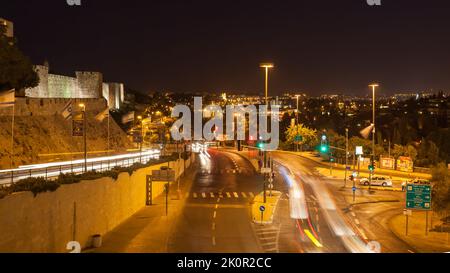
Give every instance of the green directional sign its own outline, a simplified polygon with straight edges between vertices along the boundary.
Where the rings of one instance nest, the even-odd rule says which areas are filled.
[[[301,135],[297,135],[295,138],[295,142],[299,143],[303,141],[303,137]]]
[[[411,184],[407,186],[406,208],[412,210],[431,210],[431,204],[432,200],[431,195],[431,186],[429,185],[413,185]]]

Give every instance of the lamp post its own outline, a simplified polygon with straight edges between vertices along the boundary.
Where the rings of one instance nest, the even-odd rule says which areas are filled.
[[[369,186],[369,192],[371,189],[372,179],[374,174],[375,154],[375,149],[376,129],[376,88],[380,86],[378,85],[380,84],[374,83],[368,86],[372,88],[373,102],[373,123],[372,142],[372,154],[371,163],[372,169],[371,167]]]
[[[265,69],[265,98],[266,106],[270,105],[269,104],[268,97],[269,79],[269,69],[270,69],[274,68],[274,64],[270,63],[263,63],[259,66],[264,69]]]
[[[86,111],[86,106],[84,103],[80,103],[79,106],[82,110],[83,125],[83,129],[84,147],[84,168],[86,174],[87,172],[87,130]]]
[[[143,136],[143,118],[142,116],[138,116],[137,119],[139,120],[140,124],[140,136],[139,140],[140,150],[140,162],[142,165],[142,152]]]

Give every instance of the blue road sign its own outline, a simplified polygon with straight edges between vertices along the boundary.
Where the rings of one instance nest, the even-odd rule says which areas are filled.
[[[265,206],[261,206],[260,209],[261,212],[264,212],[266,210]]]
[[[351,167],[348,167],[346,168],[348,172],[349,171],[351,170]]]
[[[356,192],[357,188],[355,187],[352,188],[353,192]]]

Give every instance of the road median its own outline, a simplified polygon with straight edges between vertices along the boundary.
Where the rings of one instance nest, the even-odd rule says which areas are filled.
[[[272,224],[275,212],[278,204],[281,197],[282,193],[278,191],[272,191],[271,195],[268,191],[267,193],[266,202],[264,202],[264,193],[262,192],[254,198],[252,205],[252,219],[254,223],[259,224]]]

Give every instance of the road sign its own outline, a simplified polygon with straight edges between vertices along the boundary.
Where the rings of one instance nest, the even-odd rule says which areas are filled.
[[[260,206],[260,211],[263,212],[266,210],[265,206]]]
[[[269,184],[268,186],[269,190],[273,190],[274,189],[274,185],[273,184]]]
[[[356,192],[358,190],[356,189],[358,188],[354,187],[352,188],[353,192]]]
[[[349,167],[346,167],[347,171],[351,171],[351,167],[347,166]]]
[[[268,180],[268,182],[272,184],[274,181],[274,180],[271,176]]]
[[[271,168],[262,168],[261,171],[262,174],[270,174],[272,172]]]
[[[408,184],[407,187],[406,208],[412,210],[431,210],[431,186],[429,185],[416,185]]]
[[[356,149],[356,155],[364,155],[363,147],[361,146],[357,146]]]
[[[297,135],[295,138],[295,142],[298,143],[299,143],[303,141],[303,137],[301,135]]]
[[[84,136],[84,122],[83,120],[79,120],[73,119],[72,126],[72,132],[74,137],[80,137]]]

